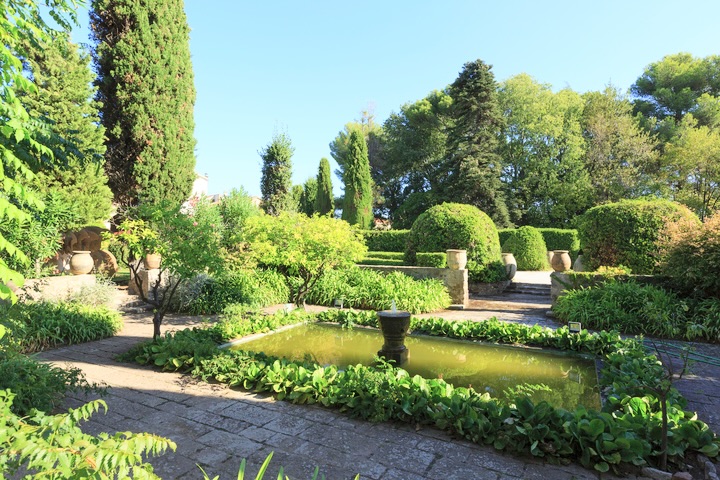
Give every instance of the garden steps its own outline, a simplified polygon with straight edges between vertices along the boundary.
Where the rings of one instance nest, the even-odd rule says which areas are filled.
[[[142,301],[138,295],[133,295],[128,293],[127,287],[121,287],[117,289],[114,301],[114,308],[119,311],[126,314],[136,314],[145,313],[152,311],[153,307],[150,305]]]
[[[545,296],[550,297],[551,291],[550,285],[531,283],[517,282],[513,282],[504,290],[509,293],[520,293],[532,295]]]

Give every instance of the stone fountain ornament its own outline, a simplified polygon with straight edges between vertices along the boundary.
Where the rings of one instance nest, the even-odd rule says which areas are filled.
[[[387,362],[394,361],[396,366],[400,366],[406,363],[409,355],[409,351],[404,343],[410,326],[410,313],[406,311],[398,311],[394,299],[391,306],[391,310],[378,311],[377,314],[381,331],[384,338],[384,343],[380,351],[378,351],[378,356],[384,357]]]

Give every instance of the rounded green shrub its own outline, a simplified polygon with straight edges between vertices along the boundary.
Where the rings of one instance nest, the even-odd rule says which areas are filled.
[[[411,265],[416,264],[416,257],[418,252],[443,252],[449,249],[466,249],[468,260],[481,267],[491,262],[501,260],[501,252],[497,228],[489,216],[474,206],[455,203],[444,203],[432,207],[419,216],[413,225],[407,239],[407,246],[405,258],[406,262]]]
[[[668,282],[671,287],[683,294],[701,297],[720,297],[720,245],[720,213],[717,213],[705,221],[701,228],[694,231],[684,232],[679,232],[669,247],[668,252],[660,269],[661,273],[668,277]]]
[[[596,269],[600,266],[627,266],[636,274],[655,274],[672,232],[689,231],[700,227],[700,219],[686,207],[677,203],[665,200],[624,200],[619,202],[594,207],[578,218],[577,225],[582,248],[591,269]]]
[[[541,232],[536,228],[529,226],[524,226],[517,229],[513,230],[506,241],[502,246],[502,251],[512,253],[516,260],[518,270],[533,271],[547,270],[549,267],[547,260],[547,248]]]

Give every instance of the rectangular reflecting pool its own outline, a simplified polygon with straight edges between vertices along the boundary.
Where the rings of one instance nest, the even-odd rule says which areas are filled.
[[[408,362],[402,367],[412,375],[416,374],[426,378],[441,378],[457,386],[472,387],[479,392],[489,392],[493,397],[504,398],[504,392],[517,389],[522,384],[545,385],[542,390],[534,392],[531,397],[535,402],[545,400],[557,407],[572,409],[580,405],[592,408],[600,408],[595,359],[580,356],[537,349],[494,345],[428,336],[408,336],[405,343],[410,352]],[[323,365],[335,364],[340,368],[361,363],[370,366],[383,343],[383,336],[378,330],[366,328],[344,329],[337,325],[312,323],[295,327],[236,343],[230,348],[256,352],[292,360],[311,360]]]

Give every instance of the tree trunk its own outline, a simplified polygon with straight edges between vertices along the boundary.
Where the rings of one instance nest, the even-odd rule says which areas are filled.
[[[153,340],[157,339],[161,334],[160,331],[160,327],[162,322],[163,316],[163,312],[162,314],[161,309],[156,309],[153,318],[153,324],[154,328],[153,335]]]

